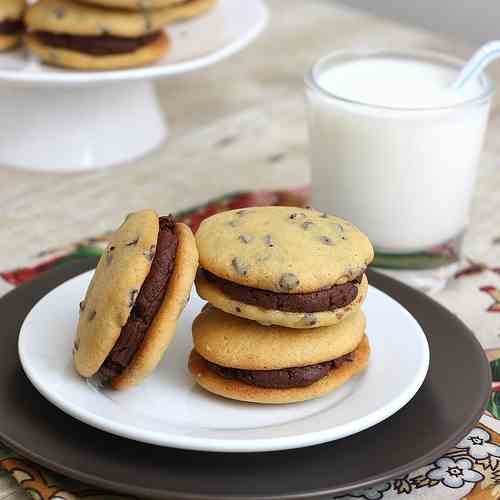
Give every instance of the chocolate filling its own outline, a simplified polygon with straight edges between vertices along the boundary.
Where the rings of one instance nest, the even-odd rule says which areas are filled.
[[[128,53],[132,52],[153,42],[160,36],[160,32],[153,33],[138,37],[120,37],[109,35],[89,36],[65,34],[59,34],[41,31],[36,31],[35,35],[43,44],[51,47],[67,49],[92,55],[99,56]]]
[[[23,30],[24,26],[22,20],[11,20],[7,19],[0,22],[0,35],[10,35],[15,34]]]
[[[318,364],[301,367],[271,370],[246,370],[224,367],[205,360],[209,369],[226,379],[232,379],[239,380],[248,384],[264,388],[283,389],[297,387],[304,387],[312,384],[329,374],[330,371],[341,366],[345,363],[353,361],[353,355],[350,353],[335,359]]]
[[[162,303],[174,265],[177,246],[177,237],[175,231],[175,222],[172,216],[160,217],[159,222],[160,226],[156,249],[150,270],[138,294],[127,322],[123,327],[116,343],[98,372],[99,379],[104,383],[121,374],[128,365],[142,342],[152,322]]]
[[[247,304],[269,309],[289,312],[310,313],[335,310],[346,306],[354,301],[358,293],[357,285],[362,281],[363,272],[352,281],[314,292],[291,294],[274,292],[245,286],[225,280],[203,269],[200,270],[208,281],[212,283],[231,299]]]

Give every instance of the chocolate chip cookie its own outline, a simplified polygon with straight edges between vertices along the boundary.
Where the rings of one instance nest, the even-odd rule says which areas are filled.
[[[302,401],[319,397],[337,388],[367,367],[369,355],[369,344],[365,333],[365,317],[360,310],[341,323],[331,326],[314,329],[293,330],[277,326],[266,327],[252,321],[227,314],[213,307],[208,307],[202,311],[193,323],[194,348],[189,359],[189,368],[198,384],[210,392],[232,399],[260,403],[288,403]]]
[[[26,5],[25,0],[3,0],[0,3],[0,51],[8,50],[17,46],[21,39],[24,30],[24,26],[22,18]]]
[[[146,65],[160,59],[166,52],[169,46],[169,39],[163,28],[169,21],[171,13],[161,9],[153,11],[132,12],[121,10],[114,10],[73,2],[69,0],[41,0],[27,9],[25,20],[29,32],[26,37],[26,44],[41,60],[48,64],[83,70],[108,70]]]
[[[125,389],[140,382],[156,367],[174,334],[177,320],[187,302],[192,286],[198,262],[198,255],[194,238],[190,229],[184,224],[176,223],[172,217],[159,217],[153,210],[144,210],[129,215],[112,237],[99,262],[85,297],[79,305],[80,313],[74,351],[74,361],[77,372],[84,377],[96,376],[101,383],[117,389]]]
[[[340,218],[313,210],[290,207],[260,207],[225,212],[206,219],[201,225],[196,235],[200,258],[200,268],[196,281],[198,293],[210,303],[228,313],[257,321],[266,325],[279,325],[291,328],[314,328],[336,324],[359,309],[366,295],[368,286],[365,270],[373,258],[373,249],[367,237],[350,223]]]

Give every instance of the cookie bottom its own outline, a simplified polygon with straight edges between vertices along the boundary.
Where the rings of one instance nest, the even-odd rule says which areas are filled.
[[[266,309],[256,306],[243,303],[232,299],[225,295],[217,286],[210,282],[202,275],[198,275],[196,279],[196,287],[199,295],[204,299],[219,309],[227,313],[259,322],[264,325],[277,325],[292,328],[298,328],[302,329],[333,325],[338,323],[353,313],[357,311],[365,299],[368,288],[368,282],[365,274],[358,288],[358,293],[354,301],[347,306],[330,311],[324,311],[316,313],[300,313]]]
[[[99,56],[95,56],[76,51],[53,47],[44,44],[34,35],[30,33],[25,36],[26,43],[29,49],[45,63],[47,64],[80,70],[107,70],[120,69],[144,66],[154,62],[161,58],[166,52],[170,45],[170,41],[166,33],[162,31],[160,36],[150,43],[130,53]]]
[[[178,241],[174,269],[169,281],[163,302],[155,316],[142,342],[131,361],[122,373],[111,381],[111,387],[115,389],[126,389],[143,381],[156,367],[161,360],[172,339],[175,334],[177,321],[188,301],[198,265],[198,253],[194,237],[191,231],[185,224],[176,223],[175,230]]]
[[[278,326],[261,326],[256,322],[228,314],[210,305],[206,308],[193,320],[192,333],[194,348],[204,359],[218,365],[245,370],[273,370],[307,366],[326,362],[354,351],[360,343],[364,335],[366,323],[364,313],[360,310],[337,325],[312,329],[294,329]]]
[[[194,349],[191,353],[188,366],[197,383],[207,391],[223,397],[235,400],[265,404],[283,404],[304,401],[320,397],[338,388],[347,382],[354,376],[363,371],[368,365],[370,350],[368,339],[365,335],[357,348],[352,354],[352,361],[330,371],[328,375],[308,386],[283,389],[277,389],[263,388],[247,384],[238,380],[225,379],[210,369],[207,363]]]
[[[0,51],[4,51],[12,49],[18,46],[22,38],[22,33],[18,33],[10,35],[0,34]]]

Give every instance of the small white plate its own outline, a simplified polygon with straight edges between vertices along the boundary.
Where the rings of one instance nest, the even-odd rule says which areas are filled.
[[[126,391],[99,390],[76,374],[72,362],[72,349],[78,316],[78,304],[84,295],[92,274],[87,272],[66,282],[50,292],[34,306],[22,325],[19,340],[19,355],[25,373],[42,395],[65,412],[88,424],[108,432],[139,441],[164,446],[207,451],[248,452],[279,450],[308,446],[334,440],[354,434],[374,425],[394,414],[413,397],[423,382],[429,366],[429,350],[426,338],[416,320],[397,302],[371,286],[364,308],[368,323],[367,333],[372,347],[370,363],[366,372],[331,394],[317,400],[286,405],[270,406],[231,401],[210,394],[197,387],[187,369],[187,358],[192,347],[191,322],[204,303],[194,292],[178,324],[177,333],[159,367],[143,384]]]

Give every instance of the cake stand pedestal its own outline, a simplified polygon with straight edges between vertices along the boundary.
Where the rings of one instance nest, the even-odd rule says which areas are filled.
[[[168,33],[172,41],[171,51],[160,61],[148,67],[104,72],[80,72],[54,68],[41,64],[23,49],[0,55],[0,165],[39,171],[72,172],[107,167],[133,161],[158,147],[168,136],[168,126],[155,91],[154,79],[170,77],[203,68],[239,51],[257,37],[267,23],[268,11],[262,0],[220,0],[211,12],[197,18],[169,27]]]
[[[166,139],[168,132],[166,122],[160,109],[153,82],[149,81],[60,88],[15,88],[7,86],[0,87],[0,97],[2,120],[0,135],[0,164],[29,169],[59,171],[92,169],[115,165],[136,159],[159,146]]]

